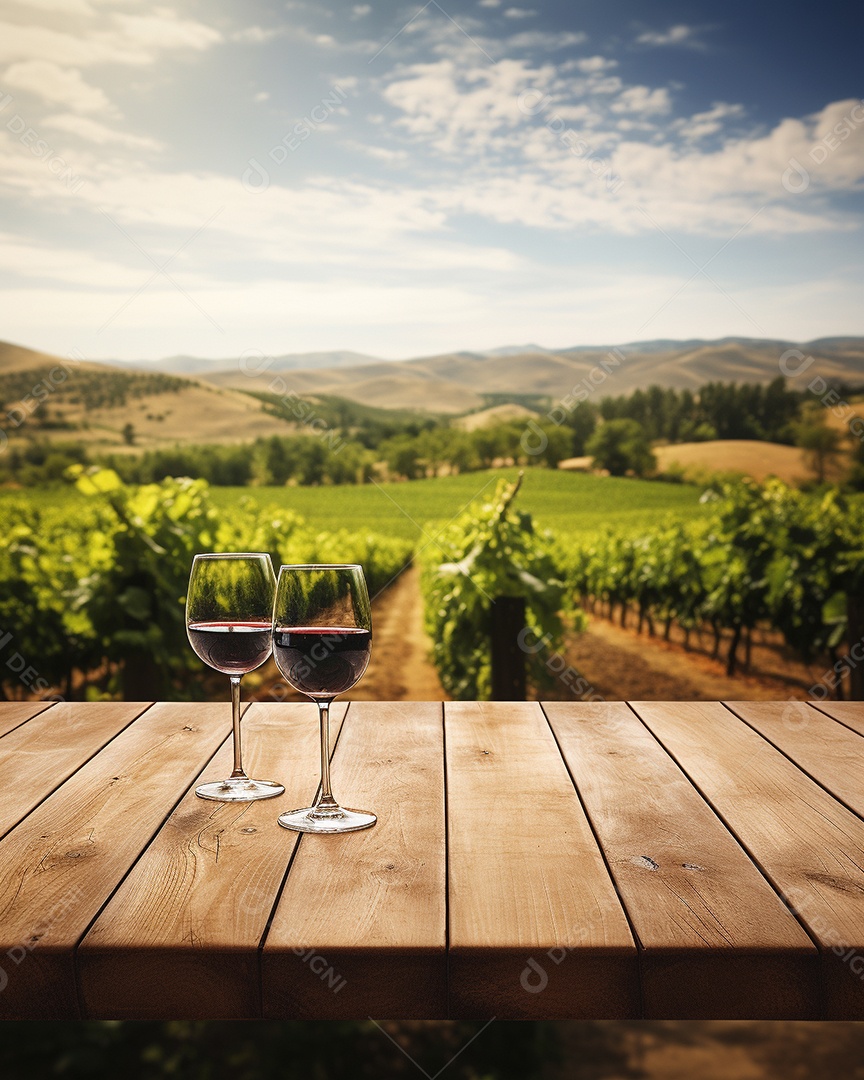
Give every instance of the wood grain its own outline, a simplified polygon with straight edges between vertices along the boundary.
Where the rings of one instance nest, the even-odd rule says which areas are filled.
[[[496,1015],[512,1018],[613,1018],[639,1015],[637,951],[612,882],[545,717],[537,703],[446,703],[445,708],[448,808],[450,920],[450,1006],[453,1017],[483,1018]]]
[[[160,703],[150,708],[32,812],[0,842],[0,947],[7,984],[0,998],[0,1018],[33,1019],[69,1018],[79,1015],[73,952],[80,937],[196,775],[230,730],[230,706],[223,704],[189,706],[181,703]]]
[[[818,1011],[818,958],[816,948],[757,868],[663,748],[624,703],[554,703],[544,706],[619,890],[639,944],[644,1017],[651,1019],[755,1019],[812,1018]]]
[[[4,736],[33,717],[52,707],[54,702],[0,702],[0,737]]]
[[[333,791],[344,806],[375,811],[379,821],[371,829],[339,836],[303,835],[262,953],[263,1009],[266,1017],[366,1018],[370,1016],[432,1019],[446,1016],[446,883],[442,704],[352,702],[333,757]]]
[[[243,716],[244,763],[250,775],[278,780],[287,788],[284,796],[242,804],[200,800],[194,793],[196,783],[231,773],[232,749],[230,739],[201,774],[96,921],[77,951],[84,1015],[123,1019],[170,1018],[197,1019],[260,1017],[258,950],[298,837],[276,826],[278,814],[314,797],[320,778],[319,737],[314,704],[252,704]],[[338,734],[345,706],[337,703],[330,716],[334,741]]]
[[[637,713],[677,760],[730,827],[820,947],[824,1019],[863,1019],[864,1011],[864,823],[763,738],[719,703],[639,703],[633,703]],[[776,703],[779,715],[787,703]]]
[[[3,835],[148,707],[145,703],[100,702],[96,703],[69,703],[63,702],[39,713],[0,740],[0,774],[15,779],[4,787],[3,799],[0,803],[0,836]]]
[[[864,735],[864,702],[846,702],[824,701],[822,702],[814,703],[813,707],[817,708],[829,716],[847,726],[860,735]]]
[[[857,733],[806,703],[790,701],[782,705],[771,702],[726,702],[728,707],[795,762],[803,770],[860,816],[864,816],[864,741]]]

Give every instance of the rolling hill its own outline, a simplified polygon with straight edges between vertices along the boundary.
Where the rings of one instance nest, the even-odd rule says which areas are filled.
[[[112,366],[147,371],[158,371],[166,374],[187,375],[206,375],[223,374],[232,370],[241,375],[240,358],[217,360],[181,355],[153,361],[143,360],[134,361],[122,360],[111,361]],[[348,351],[333,351],[293,354],[266,358],[268,372],[272,375],[283,371],[321,367],[334,368],[351,367],[378,362],[378,358]],[[257,369],[264,359],[254,356],[248,357],[248,365],[251,370]]]
[[[239,391],[157,371],[139,371],[84,360],[66,359],[0,342],[0,424],[10,442],[34,435],[57,441],[73,438],[104,450],[145,449],[185,442],[242,442],[263,434],[289,434],[295,426],[263,411],[261,401]],[[132,424],[133,445],[124,436],[124,428]]]
[[[546,408],[570,395],[593,398],[627,393],[650,384],[695,390],[709,381],[768,382],[780,374],[780,357],[790,348],[815,358],[805,374],[789,380],[792,386],[803,390],[815,375],[864,386],[864,338],[835,337],[798,345],[782,341],[728,338],[717,341],[649,341],[612,347],[576,347],[553,351],[534,346],[498,348],[485,353],[461,352],[402,361],[386,361],[350,352],[287,354],[276,358],[257,378],[246,375],[239,361],[212,361],[186,356],[132,364],[65,360],[19,346],[0,342],[0,425],[11,440],[33,434],[52,439],[80,438],[103,449],[139,449],[188,442],[245,442],[260,435],[289,434],[302,428],[265,410],[256,394],[293,392],[309,400],[328,395],[379,408],[458,416],[514,402]],[[132,445],[122,434],[129,424],[134,429]]]
[[[805,373],[790,382],[803,388],[815,375],[864,384],[864,338],[830,338],[803,344],[780,341],[730,338],[712,342],[705,341],[633,343],[609,348],[589,347],[523,352],[505,348],[486,353],[462,352],[403,361],[378,361],[347,366],[284,367],[279,373],[287,388],[301,394],[327,393],[388,408],[420,408],[457,414],[482,406],[486,394],[541,394],[555,401],[581,389],[596,398],[608,394],[625,394],[652,384],[694,391],[709,381],[768,382],[781,374],[780,358],[787,349],[798,349],[815,360]],[[235,366],[205,376],[216,385],[248,389],[249,379]],[[798,360],[789,361],[788,370],[797,371]]]

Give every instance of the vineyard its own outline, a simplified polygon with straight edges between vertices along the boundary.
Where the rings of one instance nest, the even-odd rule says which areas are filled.
[[[5,664],[0,669],[0,688],[6,696],[18,697],[58,690],[66,697],[120,696],[128,700],[187,697],[198,691],[199,680],[186,677],[200,667],[186,641],[184,611],[186,586],[193,554],[206,550],[268,551],[276,567],[282,562],[355,561],[364,564],[371,593],[383,588],[410,560],[411,544],[358,529],[318,532],[296,514],[263,512],[251,498],[237,503],[230,514],[215,509],[206,482],[178,478],[136,488],[128,487],[110,470],[87,471],[78,466],[76,487],[85,500],[76,500],[74,507],[40,508],[30,500],[3,500],[5,527],[0,536],[0,626]]]
[[[522,478],[512,485],[500,480],[491,499],[481,505],[475,504],[439,535],[436,545],[424,550],[422,583],[428,632],[433,640],[433,657],[445,689],[457,699],[488,699],[492,683],[492,656],[490,648],[494,601],[504,597],[524,600],[525,622],[520,644],[527,643],[528,676],[535,691],[549,681],[549,672],[541,653],[561,648],[567,624],[582,627],[580,616],[572,609],[561,565],[556,560],[552,534],[536,530],[529,514],[512,509]]]
[[[182,607],[192,555],[202,550],[266,550],[275,562],[358,561],[364,565],[373,595],[387,586],[414,557],[420,565],[426,625],[441,683],[454,698],[486,698],[492,689],[491,641],[507,609],[530,694],[540,694],[562,661],[568,635],[585,627],[584,610],[661,639],[713,636],[713,651],[731,676],[748,663],[755,630],[772,632],[805,661],[830,657],[838,693],[847,674],[853,696],[864,696],[864,668],[857,656],[864,633],[864,501],[833,489],[819,495],[801,493],[778,482],[728,484],[702,494],[692,487],[530,470],[518,484],[511,470],[398,484],[309,488],[213,489],[203,480],[171,479],[140,486],[126,485],[112,469],[72,468],[75,484],[52,490],[51,503],[31,492],[4,492],[0,501],[5,527],[0,538],[0,686],[5,696],[186,697],[201,692],[195,661],[186,641]],[[578,672],[569,689],[578,696]],[[513,631],[515,611],[523,621]]]
[[[822,496],[806,495],[775,480],[761,486],[751,482],[727,484],[702,496],[707,515],[696,521],[671,520],[646,530],[608,529],[573,540],[535,530],[530,515],[515,512],[512,505],[518,486],[499,485],[491,502],[467,510],[439,539],[440,551],[424,554],[423,583],[427,626],[434,641],[434,657],[445,688],[457,698],[489,697],[490,659],[495,653],[492,613],[502,597],[524,600],[525,619],[518,640],[532,689],[537,693],[550,681],[550,656],[556,656],[568,628],[578,630],[585,624],[580,607],[626,624],[633,617],[640,632],[669,639],[673,624],[681,628],[686,649],[692,633],[713,633],[715,659],[726,642],[725,664],[728,677],[739,671],[742,648],[748,670],[754,629],[774,631],[805,662],[828,655],[835,678],[829,689],[842,696],[844,676],[848,676],[853,697],[864,698],[864,674],[858,654],[864,634],[864,548],[864,509],[859,499],[849,500],[833,490]]]
[[[677,522],[636,534],[610,531],[565,548],[569,583],[588,609],[625,621],[632,612],[639,629],[653,636],[660,626],[667,640],[673,623],[683,630],[686,644],[691,633],[709,627],[714,636],[714,655],[718,655],[724,630],[729,632],[726,674],[735,675],[742,643],[748,654],[754,628],[771,627],[805,660],[827,653],[838,676],[849,673],[855,697],[861,696],[861,673],[854,653],[864,631],[858,599],[864,591],[864,506],[833,491],[819,497],[805,495],[774,480],[762,486],[745,481],[705,495],[711,514],[704,520],[688,524]],[[838,660],[838,650],[845,639],[852,648],[853,660]]]

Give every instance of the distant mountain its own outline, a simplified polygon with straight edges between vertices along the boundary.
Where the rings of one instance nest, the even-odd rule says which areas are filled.
[[[482,351],[479,355],[485,357],[489,357],[532,354],[544,354],[553,351],[535,344],[520,346],[508,346]]]
[[[273,434],[291,434],[297,426],[264,411],[261,402],[249,395],[194,378],[169,374],[154,368],[144,369],[55,356],[0,341],[0,412],[9,418],[4,427],[10,443],[34,436],[56,440],[79,439],[96,449],[108,451],[169,446],[185,442],[238,442]],[[132,425],[132,443],[124,432],[128,425]]]
[[[257,353],[247,357],[244,366],[253,371],[267,361],[266,370],[275,373],[300,369],[353,367],[381,362],[378,358],[349,351],[333,351],[282,355],[277,357],[259,357]],[[180,375],[198,375],[209,377],[226,372],[241,372],[241,358],[211,359],[179,355],[158,360],[105,361],[113,366],[131,367],[137,370]]]
[[[809,343],[730,337],[714,341],[698,339],[683,341],[660,340],[609,346],[579,346],[558,350],[522,351],[505,347],[483,353],[461,352],[402,361],[377,361],[352,365],[280,369],[281,387],[303,395],[330,394],[386,408],[418,408],[459,414],[483,406],[485,394],[535,394],[559,400],[577,392],[597,399],[606,395],[626,394],[653,384],[695,391],[710,380],[767,383],[781,374],[780,359],[786,350],[795,348],[814,357],[814,364],[796,381],[803,389],[814,376],[864,383],[864,338],[828,338]],[[205,377],[218,385],[250,390],[254,387],[236,365]],[[266,389],[266,377],[260,383]]]
[[[20,427],[10,428],[10,438],[36,434],[49,438],[79,437],[105,448],[127,448],[121,432],[128,423],[135,428],[135,447],[169,445],[177,442],[236,441],[296,430],[296,425],[265,412],[251,392],[273,390],[276,376],[280,395],[292,391],[307,398],[328,394],[387,409],[407,409],[459,415],[491,405],[498,408],[511,396],[530,407],[545,396],[552,403],[630,393],[653,384],[695,391],[709,381],[767,383],[781,374],[780,361],[785,350],[797,349],[815,362],[788,385],[804,390],[815,376],[864,385],[864,337],[835,336],[804,343],[731,337],[718,340],[654,341],[553,350],[535,346],[499,348],[486,353],[465,351],[392,362],[346,351],[281,355],[254,377],[249,376],[261,362],[252,356],[244,370],[238,359],[211,361],[184,355],[153,362],[99,363],[91,361],[68,361],[69,379],[52,378],[50,373],[63,359],[0,341],[0,413],[16,407],[40,381],[48,379],[51,391]]]

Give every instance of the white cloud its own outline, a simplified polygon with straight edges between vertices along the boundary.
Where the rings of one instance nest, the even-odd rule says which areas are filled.
[[[252,44],[262,44],[274,39],[284,34],[285,32],[284,28],[263,28],[257,25],[252,25],[236,31],[231,35],[233,41]]]
[[[62,67],[42,59],[12,64],[5,73],[4,81],[7,86],[28,92],[48,102],[64,104],[68,108],[85,112],[99,112],[110,113],[115,111],[103,90],[87,83],[76,69]]]
[[[441,60],[434,63],[412,65],[403,72],[403,76],[384,88],[384,98],[404,114],[395,123],[415,137],[426,139],[439,150],[452,154],[463,143],[480,152],[496,133],[524,125],[525,117],[518,105],[519,93],[534,86],[542,86],[554,76],[554,67],[531,68],[525,60],[502,60],[493,67],[464,68],[450,60]]]
[[[661,115],[670,112],[671,104],[668,91],[664,88],[656,88],[652,90],[645,86],[639,85],[624,89],[610,107],[613,112],[641,115]]]
[[[699,32],[697,28],[683,24],[678,24],[670,27],[665,31],[647,31],[639,35],[636,39],[637,44],[661,47],[666,46],[685,46],[693,48],[699,48],[703,47],[697,38]]]
[[[22,239],[11,234],[0,235],[0,268],[6,271],[17,270],[24,278],[45,280],[50,282],[73,285],[77,287],[88,286],[99,288],[134,288],[141,284],[141,270],[128,267],[114,260],[106,259],[86,250]]]
[[[85,0],[12,0],[32,10],[33,8],[55,12],[66,15],[79,16],[91,16],[95,14],[95,9]]]
[[[357,4],[352,7],[352,14],[357,18],[363,18],[371,12],[371,5],[367,4]]]
[[[260,108],[275,72],[237,79],[231,86],[252,127],[269,117],[276,133],[255,144],[271,175],[268,191],[254,195],[240,185],[247,149],[230,156],[230,128],[199,127],[213,143],[213,161],[230,162],[222,176],[201,168],[200,146],[163,145],[110,119],[94,65],[140,65],[127,78],[154,95],[154,116],[190,54],[217,46],[221,32],[159,8],[129,7],[123,22],[113,7],[79,33],[15,25],[7,36],[0,27],[0,70],[11,65],[10,93],[32,89],[50,102],[53,115],[43,117],[28,99],[9,107],[20,109],[87,183],[71,194],[33,149],[0,123],[0,191],[6,198],[11,224],[20,205],[52,241],[41,245],[13,238],[0,266],[35,283],[17,294],[31,307],[19,317],[12,292],[2,298],[15,309],[6,335],[39,342],[28,326],[99,326],[151,272],[145,259],[108,226],[98,211],[102,206],[155,257],[167,258],[222,206],[223,212],[172,263],[172,272],[224,325],[262,326],[267,342],[247,341],[240,347],[285,347],[285,295],[290,295],[292,334],[346,333],[345,346],[364,348],[364,327],[387,335],[387,313],[400,301],[399,323],[415,330],[423,351],[433,351],[446,333],[469,348],[478,311],[487,336],[490,315],[500,314],[503,339],[527,339],[538,318],[558,342],[585,340],[591,326],[608,339],[601,323],[626,294],[643,322],[681,282],[635,274],[591,287],[564,268],[541,267],[517,253],[522,244],[563,249],[566,241],[586,266],[609,236],[645,237],[658,225],[676,235],[717,236],[717,247],[761,209],[746,231],[780,238],[859,227],[860,215],[833,194],[864,190],[864,116],[854,99],[756,131],[740,105],[720,101],[684,116],[685,87],[629,84],[611,56],[586,56],[585,34],[530,31],[488,37],[467,18],[459,21],[499,62],[493,66],[461,31],[430,7],[369,69],[365,63],[386,41],[358,41],[358,24],[291,17],[283,35],[286,69],[303,53],[334,60],[320,68],[323,85],[355,88],[362,108],[343,121],[338,138],[310,139],[298,156],[278,165],[266,150],[290,126],[277,108]],[[196,336],[212,329],[183,297],[158,281],[118,321],[118,333],[161,326],[169,351],[204,351]],[[275,31],[252,26],[226,30],[226,62],[248,51],[230,42],[268,42]],[[780,181],[793,156],[810,170],[810,185],[803,195],[789,194]],[[710,326],[710,292],[694,286],[686,294]],[[335,290],[349,299],[335,323],[327,320]],[[524,90],[536,90],[543,107],[519,108]],[[157,80],[137,78],[143,65],[158,62]],[[316,91],[296,104],[298,116],[317,100]],[[215,75],[208,64],[195,73],[207,76],[216,101]]]
[[[532,9],[526,9],[515,7],[505,9],[504,13],[504,17],[512,19],[521,19],[531,17],[538,13]]]
[[[500,6],[502,0],[479,0],[480,7],[492,8],[496,8]]]
[[[581,32],[563,32],[559,33],[536,31],[525,31],[506,38],[503,43],[503,49],[507,52],[517,49],[543,49],[549,51],[554,51],[580,44],[586,40],[586,35]]]
[[[727,121],[744,117],[744,109],[741,104],[714,103],[710,110],[695,113],[691,117],[675,121],[672,126],[686,139],[694,141],[722,131]]]
[[[574,61],[574,68],[582,73],[589,74],[604,72],[618,66],[618,62],[612,59],[603,57],[598,55],[586,58],[578,59]]]
[[[73,34],[41,26],[0,21],[0,61],[43,60],[60,65],[80,67],[96,64],[123,65],[140,65],[153,63],[162,50],[207,49],[223,39],[219,31],[193,20],[179,18],[168,9],[156,8],[154,14],[146,16],[112,13],[95,28],[91,24]]]
[[[144,136],[135,135],[128,132],[117,130],[90,118],[69,114],[57,114],[46,118],[43,122],[45,127],[65,132],[97,145],[112,144],[138,150],[159,151],[164,147],[157,140]]]
[[[222,35],[218,30],[193,20],[178,18],[173,11],[163,8],[154,8],[154,15],[133,15],[122,13],[115,13],[114,20],[125,37],[152,49],[181,49],[204,50],[222,41]]]

